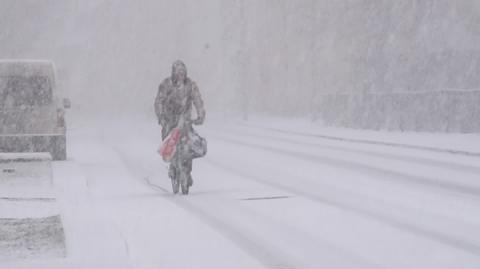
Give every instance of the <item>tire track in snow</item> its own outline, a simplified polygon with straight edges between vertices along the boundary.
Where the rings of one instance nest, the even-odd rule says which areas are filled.
[[[357,268],[386,268],[380,265],[361,257],[354,253],[343,248],[339,245],[336,245],[326,241],[322,238],[317,238],[322,243],[314,242],[309,242],[307,245],[319,251],[319,255],[326,255],[325,260],[329,260],[329,264],[336,264],[335,268],[352,268],[352,264]],[[250,244],[259,240],[253,240],[251,232],[248,237],[245,232],[241,232],[242,236],[242,245],[250,251],[254,252],[255,255],[259,255],[258,249],[262,251],[260,253],[263,257],[267,256],[264,252],[275,253],[273,260],[280,256],[286,258],[289,256],[286,252],[278,249],[272,252],[273,247],[269,244],[254,243],[257,245],[254,249],[250,249]],[[186,203],[188,208],[184,208],[185,204],[177,205],[191,213],[200,214],[196,217],[205,222],[204,218],[205,214],[210,214],[203,210],[199,210],[201,207],[196,206],[187,200],[189,196],[174,197],[169,190],[167,191],[172,199],[179,199],[174,202]],[[230,224],[233,222],[226,222],[216,217],[214,218],[223,222],[222,226],[229,226],[221,234],[238,245],[238,233],[233,238],[230,231],[233,228],[238,231],[246,230],[241,227]],[[278,260],[275,264],[271,263],[262,263],[269,268],[310,268],[314,265],[308,265],[297,259],[294,263],[292,258],[287,258],[292,262],[288,263],[294,267],[278,267]],[[288,231],[288,235],[294,235],[304,240],[312,240],[311,236],[298,231],[284,223],[281,230]],[[165,192],[165,188],[150,182],[148,178],[145,178],[147,184],[160,192]],[[254,217],[251,212],[249,218],[258,219],[268,219],[268,223],[274,222],[266,216],[255,215]],[[206,223],[217,230],[219,222],[213,223]],[[209,222],[213,215],[211,213],[209,217]],[[262,258],[255,258],[260,261]],[[269,253],[268,256],[272,257]],[[189,210],[194,210],[193,212]],[[217,212],[212,213],[216,214]]]
[[[148,187],[156,190],[163,194],[162,198],[174,204],[188,212],[207,225],[245,252],[247,254],[267,268],[276,269],[311,268],[311,267],[292,257],[273,246],[263,242],[257,242],[248,235],[242,232],[242,229],[231,223],[229,223],[199,207],[192,204],[184,197],[175,196],[164,187],[151,183],[149,179],[142,176],[138,173],[142,171],[141,167],[137,167],[118,148],[111,147],[117,153],[127,169],[131,172],[134,177],[143,181]]]
[[[396,182],[401,182],[419,185],[424,187],[435,188],[440,190],[463,195],[468,195],[475,199],[480,199],[480,188],[478,187],[462,185],[421,176],[417,176],[372,166],[358,162],[347,160],[342,160],[329,157],[316,155],[300,152],[256,144],[234,139],[217,136],[210,136],[220,140],[229,143],[256,149],[260,149],[269,152],[281,154],[315,163],[320,163],[349,170],[356,172],[362,172],[371,175],[378,175],[370,178],[383,181],[388,180]]]
[[[428,151],[440,153],[444,153],[456,155],[460,155],[474,157],[480,157],[480,152],[474,152],[459,150],[432,147],[428,146],[423,146],[413,145],[398,143],[378,141],[373,140],[361,139],[356,139],[346,138],[328,135],[318,134],[312,134],[294,131],[284,130],[276,128],[258,126],[253,124],[241,123],[242,125],[250,127],[272,131],[280,133],[292,134],[300,136],[309,137],[321,138],[322,139],[338,141],[355,143],[360,144],[381,145],[399,148],[404,148],[418,150]]]
[[[139,172],[145,174],[148,170],[135,163],[133,159],[129,160],[127,155],[123,154],[121,150],[112,146],[112,148],[120,157],[125,166],[135,178],[141,179],[147,186],[161,193],[161,197],[188,212],[220,234],[254,259],[259,262],[267,268],[316,268],[315,265],[306,264],[301,260],[295,258],[271,244],[253,237],[251,233],[246,233],[242,227],[231,221],[225,220],[218,216],[216,211],[212,212],[194,204],[188,200],[189,196],[183,196],[173,195],[169,189],[151,182],[149,177],[141,176]],[[381,266],[342,249],[338,246],[325,243],[320,244],[316,243],[316,248],[325,247],[330,247],[325,251],[329,254],[327,259],[333,260],[335,264],[341,264],[339,268],[351,268],[352,263],[358,268],[385,268]],[[347,255],[348,257],[337,258],[339,254]],[[345,263],[350,265],[344,266]]]
[[[170,194],[170,195],[162,195],[162,197],[193,214],[238,246],[252,257],[260,262],[268,268],[299,268],[298,264],[288,257],[273,250],[266,244],[257,243],[241,232],[241,227],[235,227],[223,220],[215,216],[215,214],[210,214],[188,202],[189,200],[178,197],[174,198],[167,189],[160,187],[158,191],[164,194]],[[355,205],[351,205],[312,194],[287,186],[271,182],[265,179],[257,178],[248,175],[243,177],[245,177],[257,182],[294,194],[305,197],[311,200],[325,204],[385,223],[396,228],[424,237],[451,247],[458,248],[474,255],[480,255],[480,246],[470,242],[464,242],[463,240],[440,233],[412,225],[387,216],[379,215],[375,212],[360,208],[356,208]],[[120,151],[116,150],[131,172],[140,171],[128,161]],[[211,164],[237,175],[242,175],[242,173],[223,166],[216,162]],[[142,179],[152,188],[152,184],[146,181],[145,177],[135,177]],[[256,145],[249,145],[249,147],[259,148]],[[282,258],[280,262],[278,258],[280,254]],[[220,230],[215,228],[221,227]],[[207,158],[210,163],[211,161]]]
[[[207,157],[207,161],[212,165],[231,173],[274,188],[297,195],[322,204],[331,206],[335,208],[353,213],[366,218],[375,220],[400,230],[408,232],[415,235],[420,236],[445,245],[456,248],[477,256],[480,256],[480,245],[473,242],[468,242],[462,239],[446,234],[434,231],[430,229],[417,226],[392,216],[385,215],[368,208],[363,208],[357,205],[353,205],[343,201],[340,199],[335,199],[331,197],[323,197],[317,194],[313,194],[293,187],[274,182],[273,180],[267,180],[244,172],[222,164]]]
[[[278,137],[267,135],[257,134],[242,132],[242,135],[246,135],[252,137],[271,140],[275,140],[292,144],[310,146],[342,152],[348,152],[365,155],[386,159],[418,164],[422,164],[428,166],[433,166],[444,169],[449,169],[455,171],[468,172],[480,176],[480,167],[438,160],[426,158],[411,156],[400,155],[389,153],[384,153],[366,150],[354,149],[338,146],[323,145],[311,142],[298,141],[293,139]]]

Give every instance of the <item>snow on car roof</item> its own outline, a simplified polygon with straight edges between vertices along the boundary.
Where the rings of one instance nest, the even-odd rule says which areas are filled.
[[[53,78],[55,77],[54,71],[55,67],[53,62],[48,60],[29,60],[23,59],[19,60],[7,59],[0,59],[0,76],[45,76]]]

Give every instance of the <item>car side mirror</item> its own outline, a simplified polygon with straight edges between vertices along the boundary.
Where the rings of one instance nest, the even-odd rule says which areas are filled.
[[[71,107],[71,102],[69,98],[64,98],[63,101],[63,107],[66,109],[70,109]]]

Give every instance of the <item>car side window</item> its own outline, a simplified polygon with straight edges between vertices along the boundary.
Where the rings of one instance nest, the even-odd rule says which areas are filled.
[[[17,76],[1,77],[0,80],[0,100],[2,107],[8,108],[6,107],[35,106],[42,106],[51,104],[53,100],[53,94],[51,84],[48,77],[44,76],[33,76],[27,77]]]

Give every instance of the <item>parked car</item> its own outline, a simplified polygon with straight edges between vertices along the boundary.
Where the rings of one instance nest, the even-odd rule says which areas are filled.
[[[56,87],[55,78],[55,68],[53,63],[49,61],[26,61],[0,60],[0,152],[49,152],[54,160],[66,160],[66,133],[65,110],[70,107],[70,103]]]

